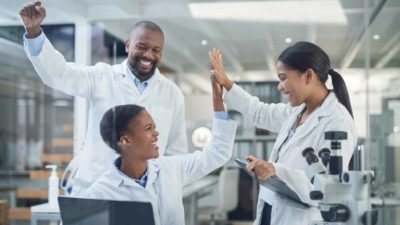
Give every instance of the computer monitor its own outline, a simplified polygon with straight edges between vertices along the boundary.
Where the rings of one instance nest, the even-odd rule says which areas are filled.
[[[155,225],[153,212],[151,203],[147,202],[120,201],[76,198],[61,196],[58,198],[62,222],[63,225],[137,225]]]

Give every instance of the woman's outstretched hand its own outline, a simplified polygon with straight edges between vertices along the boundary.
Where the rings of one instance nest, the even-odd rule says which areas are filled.
[[[209,58],[213,68],[210,72],[215,78],[218,83],[222,85],[225,89],[229,90],[233,87],[233,83],[225,73],[223,65],[222,56],[222,54],[220,50],[216,48],[215,48],[210,51],[209,52]]]

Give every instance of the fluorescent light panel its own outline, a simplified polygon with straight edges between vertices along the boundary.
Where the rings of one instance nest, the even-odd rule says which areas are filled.
[[[191,13],[194,18],[224,20],[231,20],[257,22],[288,23],[307,23],[330,24],[344,25],[348,23],[343,8],[338,0],[326,0],[322,1],[310,0],[311,1],[304,0],[302,1],[264,1],[266,2],[256,1],[230,2],[222,2],[190,3],[189,8]]]
[[[132,16],[127,12],[123,9],[117,5],[110,4],[108,5],[101,5],[97,4],[99,5],[94,5],[88,8],[88,17],[92,19],[92,20],[99,19],[116,19],[131,18]]]

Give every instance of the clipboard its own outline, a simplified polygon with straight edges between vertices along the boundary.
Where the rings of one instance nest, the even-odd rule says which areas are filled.
[[[260,185],[270,190],[276,194],[279,197],[287,204],[294,207],[305,209],[307,209],[311,207],[309,204],[302,202],[299,196],[296,192],[291,189],[286,183],[279,178],[275,176],[270,177],[266,180],[261,180],[256,177],[254,173],[249,173],[246,168],[248,162],[245,161],[237,158],[235,161],[236,163],[253,177],[255,178]]]

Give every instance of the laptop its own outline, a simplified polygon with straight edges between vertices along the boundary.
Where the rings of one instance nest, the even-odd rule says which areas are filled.
[[[151,203],[147,202],[120,201],[76,198],[61,196],[58,198],[61,217],[63,225],[137,225],[155,225],[153,212]]]

